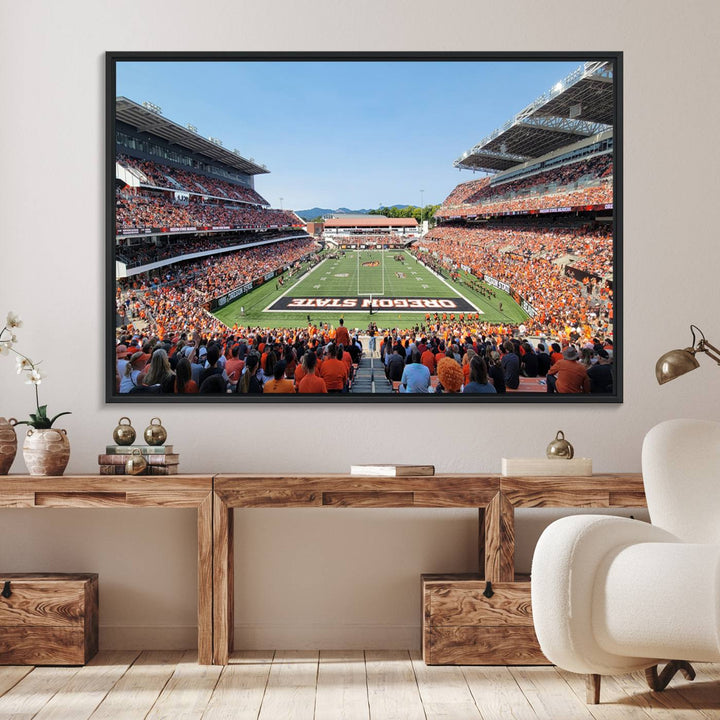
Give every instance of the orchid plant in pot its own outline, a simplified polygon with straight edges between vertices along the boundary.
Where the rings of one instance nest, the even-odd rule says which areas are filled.
[[[69,460],[70,448],[66,430],[53,428],[53,424],[60,417],[71,413],[67,410],[52,417],[47,416],[47,405],[40,405],[38,386],[47,375],[39,369],[40,361],[35,362],[16,348],[17,338],[14,332],[24,324],[14,312],[8,312],[4,328],[0,332],[0,356],[12,353],[16,355],[17,374],[24,375],[26,383],[32,385],[35,392],[36,412],[29,414],[29,420],[17,421],[11,418],[9,425],[29,425],[23,445],[23,454],[26,464],[31,475],[62,475]]]

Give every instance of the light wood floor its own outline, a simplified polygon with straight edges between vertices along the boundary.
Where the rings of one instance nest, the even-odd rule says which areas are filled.
[[[0,718],[52,720],[137,720],[143,718],[177,720],[203,719],[262,720],[416,720],[572,720],[582,718],[613,720],[660,718],[667,720],[720,718],[720,664],[697,664],[698,678],[690,684],[679,676],[664,693],[649,693],[640,674],[603,679],[601,706],[587,706],[584,701],[584,678],[547,667],[427,667],[416,652],[399,651],[291,652],[237,652],[227,667],[196,665],[196,651],[181,652],[159,651],[133,652],[105,651],[83,668],[51,667],[0,667]]]

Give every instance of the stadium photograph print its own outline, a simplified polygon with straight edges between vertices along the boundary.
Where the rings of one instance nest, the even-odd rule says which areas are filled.
[[[622,228],[622,53],[199,53],[107,52],[106,57],[107,113],[107,216],[106,401],[111,402],[381,402],[528,403],[622,402],[621,268]]]

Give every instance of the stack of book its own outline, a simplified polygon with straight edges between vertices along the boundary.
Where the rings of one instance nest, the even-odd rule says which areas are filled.
[[[121,475],[126,474],[125,464],[135,450],[139,450],[147,463],[147,468],[143,474],[150,475],[172,475],[178,473],[179,461],[179,454],[173,452],[173,445],[167,445],[151,446],[147,445],[107,445],[105,454],[99,454],[99,466],[101,475]]]

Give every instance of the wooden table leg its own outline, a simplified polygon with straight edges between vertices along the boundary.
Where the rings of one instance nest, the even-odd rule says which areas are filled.
[[[212,506],[213,500],[211,492],[198,507],[198,663],[202,665],[210,665],[213,661],[213,609],[212,604],[213,592],[212,559],[213,525]]]
[[[229,655],[233,648],[234,622],[234,567],[233,548],[234,510],[227,505],[218,494],[214,492],[213,509],[213,635],[213,664],[228,665]]]
[[[485,560],[484,566],[485,574],[485,579],[494,582],[512,582],[514,578],[514,560],[515,550],[514,527],[514,508],[505,495],[498,492],[485,509],[484,514],[485,536],[484,540]]]
[[[478,509],[479,513],[478,534],[478,572],[481,577],[485,578],[485,540],[486,528],[485,526],[486,510],[485,506]]]

